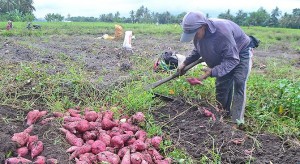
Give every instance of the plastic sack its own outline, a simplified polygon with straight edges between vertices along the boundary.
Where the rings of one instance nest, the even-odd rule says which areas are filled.
[[[132,50],[131,39],[132,41],[132,31],[127,31],[126,30],[123,44],[123,48],[125,48],[127,50]]]

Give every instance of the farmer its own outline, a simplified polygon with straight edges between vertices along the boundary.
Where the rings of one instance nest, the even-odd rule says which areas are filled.
[[[251,69],[252,61],[251,62],[252,53],[251,38],[245,34],[243,30],[236,24],[230,20],[218,19],[208,19],[200,12],[189,12],[184,17],[182,23],[183,33],[180,40],[182,42],[189,42],[193,40],[194,48],[191,53],[181,65],[179,65],[177,70],[182,76],[185,72],[183,70],[185,66],[195,61],[201,57],[204,62],[209,66],[203,69],[204,74],[193,83],[195,84],[202,84],[201,80],[204,80],[208,77],[216,77],[216,98],[231,118],[233,122],[239,125],[244,122],[244,118],[246,98],[246,83]]]
[[[6,27],[7,30],[11,30],[13,28],[12,21],[9,20]]]

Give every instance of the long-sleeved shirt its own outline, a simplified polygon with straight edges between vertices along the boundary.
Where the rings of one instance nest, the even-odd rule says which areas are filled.
[[[250,39],[238,25],[233,22],[229,20],[219,19],[210,19],[213,23],[216,28],[216,32],[212,33],[206,28],[204,37],[200,40],[194,40],[194,45],[195,47],[191,54],[186,59],[184,63],[187,65],[198,59],[202,57],[203,61],[212,69],[211,77],[221,77],[225,75],[235,68],[238,64],[240,60],[239,55],[240,51],[247,47],[250,43]]]

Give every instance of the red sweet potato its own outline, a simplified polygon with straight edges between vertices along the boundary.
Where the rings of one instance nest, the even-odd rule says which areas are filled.
[[[89,162],[75,158],[75,160],[76,164],[89,164]],[[89,161],[89,160],[88,159],[88,161]]]
[[[30,160],[26,159],[22,157],[11,157],[13,158],[9,158],[5,160],[5,164],[21,164],[19,163],[24,164],[30,164],[33,162]]]
[[[34,126],[32,125],[31,125],[22,132],[24,132],[30,134],[33,130]]]
[[[163,160],[156,160],[155,163],[158,164],[171,164],[172,162],[171,158],[167,158]]]
[[[30,150],[33,148],[30,146],[34,145],[30,143],[38,141],[38,136],[36,135],[33,136],[29,136],[29,138],[27,144],[28,149]]]
[[[49,117],[44,119],[40,122],[42,125],[46,124],[51,121],[55,119],[55,117]]]
[[[134,116],[133,114],[131,118],[133,123],[140,123],[145,121],[145,116],[142,112],[138,112],[134,114]]]
[[[78,125],[79,121],[75,121],[73,122],[67,122],[62,125],[65,129],[69,130],[71,133],[75,134],[77,132],[76,127]]]
[[[108,110],[104,112],[103,113],[103,120],[105,118],[110,120],[114,119],[113,118],[114,113],[112,111]]]
[[[153,157],[154,160],[162,160],[163,159],[163,155],[162,157],[159,152],[155,149],[154,148],[150,148],[147,150],[149,154]]]
[[[144,154],[143,155],[143,158],[146,162],[150,164],[154,164],[153,160],[151,156],[148,152],[147,150],[140,153]]]
[[[33,164],[46,164],[46,157],[42,156],[38,156],[34,162]]]
[[[69,114],[70,112],[70,116],[75,117],[81,118],[79,117],[81,117],[80,110],[78,110],[70,108],[71,109],[68,109]]]
[[[79,160],[81,161],[85,161],[89,164],[93,164],[96,163],[97,159],[97,156],[92,153],[87,153],[79,155]]]
[[[95,141],[93,140],[90,140],[86,141],[86,144],[92,145]]]
[[[149,164],[146,160],[142,160],[141,164]]]
[[[115,136],[111,138],[111,146],[115,148],[120,148],[124,147],[124,142],[120,136]]]
[[[75,127],[76,129],[77,130],[82,133],[83,133],[89,130],[90,129],[90,125],[88,121],[83,119],[82,120],[78,122],[77,126]]]
[[[83,145],[83,141],[82,139],[77,137],[73,134],[67,130],[63,128],[59,128],[61,131],[65,133],[66,137],[66,139],[70,145],[71,144],[73,146],[81,146]]]
[[[113,127],[109,132],[109,134],[111,137],[116,136],[123,134],[123,130],[118,127]]]
[[[20,148],[21,147],[24,146],[27,142],[29,138],[29,134],[25,132],[21,132],[19,133],[15,133],[11,139],[11,140],[16,142]]]
[[[98,132],[99,131],[86,131],[85,133],[84,131],[83,138],[85,141],[91,140],[95,140],[97,138]]]
[[[86,144],[82,146],[77,148],[71,155],[69,158],[69,160],[70,160],[74,158],[79,156],[79,155],[87,153],[91,151],[91,145]]]
[[[64,114],[60,112],[53,112],[53,116],[56,117],[64,117]]]
[[[75,151],[75,150],[79,148],[79,146],[72,146],[66,150],[67,153],[71,153]]]
[[[109,130],[116,126],[118,126],[115,122],[107,118],[103,118],[102,122],[101,123],[102,128],[105,130]]]
[[[91,146],[91,149],[92,153],[97,154],[106,150],[106,144],[100,140],[95,141]]]
[[[65,123],[66,122],[70,122],[81,121],[82,119],[78,117],[65,116],[63,118]]]
[[[121,164],[131,164],[131,157],[130,150],[127,150],[125,154],[122,159]]]
[[[33,144],[31,150],[31,157],[32,159],[38,155],[43,151],[44,147],[42,141],[36,141],[38,142],[34,142],[30,143]]]
[[[125,123],[121,123],[120,126],[120,128],[124,130],[125,131],[133,131],[134,133],[140,129],[136,126],[126,122]]]
[[[46,163],[49,164],[58,164],[58,160],[53,158],[50,158],[46,160]]]
[[[145,141],[147,137],[147,133],[143,130],[138,130],[135,134],[136,138],[144,142],[145,142]]]
[[[100,126],[101,128],[101,122],[89,122],[90,126],[90,130],[95,130],[99,128]]]
[[[101,162],[109,162],[111,164],[118,164],[120,163],[120,159],[118,155],[108,151],[103,151],[105,152],[102,152],[98,154],[97,155],[98,161]]]
[[[126,146],[126,147],[121,148],[118,152],[118,156],[121,158],[123,158],[123,157],[128,150],[130,150],[130,148]]]
[[[18,148],[16,151],[18,155],[18,156],[23,157],[25,157],[28,153],[29,151],[27,147],[20,147],[22,148]]]
[[[97,112],[93,111],[85,111],[85,119],[90,122],[92,121],[93,122],[97,120],[98,116]]]
[[[107,134],[104,132],[100,132],[99,137],[98,135],[98,140],[101,140],[104,144],[105,142],[106,146],[109,146],[111,141],[111,137]]]
[[[27,121],[26,123],[27,125],[31,125],[35,123],[37,120],[45,115],[46,115],[47,111],[31,110],[33,111],[28,112],[27,116],[26,117]]]
[[[137,140],[135,139],[137,138],[134,137],[130,138],[126,143],[125,141],[125,146],[131,145]]]
[[[131,161],[132,164],[141,164],[143,159],[143,155],[139,152],[134,152],[136,153],[132,153],[130,157]]]
[[[147,145],[141,140],[137,139],[139,140],[137,140],[131,145],[132,151],[137,150],[138,151],[142,151],[146,149],[147,149]]]
[[[151,138],[151,144],[154,148],[158,149],[160,144],[162,140],[162,137],[158,136],[155,136]]]

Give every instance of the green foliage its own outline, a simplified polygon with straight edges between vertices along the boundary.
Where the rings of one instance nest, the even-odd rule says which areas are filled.
[[[64,17],[61,15],[59,14],[49,13],[47,14],[46,14],[45,18],[47,22],[59,22],[63,21]]]

